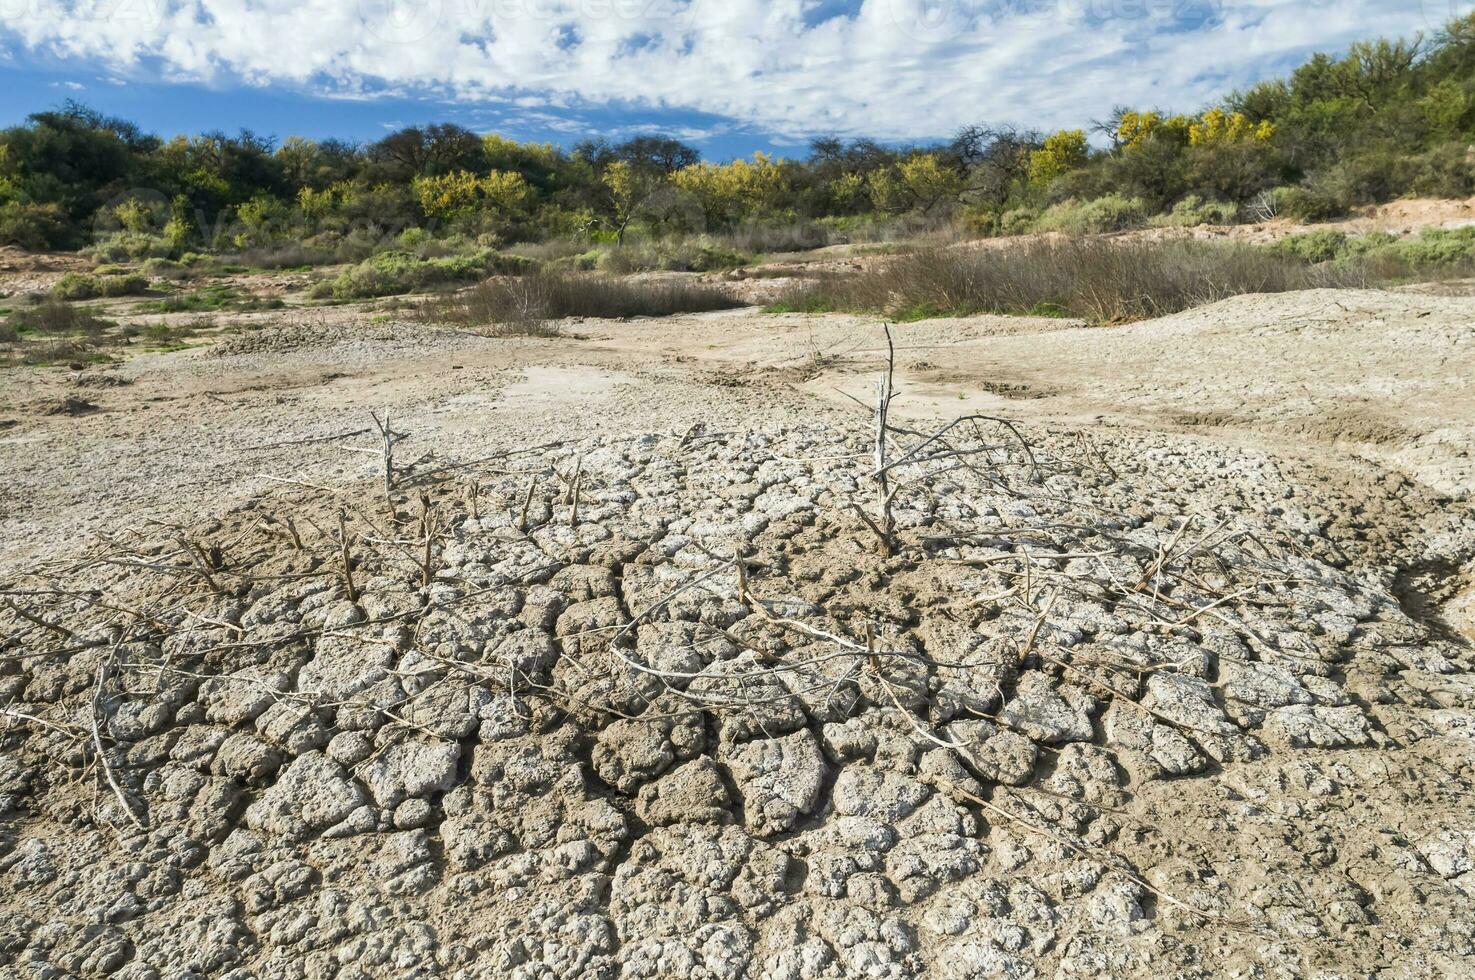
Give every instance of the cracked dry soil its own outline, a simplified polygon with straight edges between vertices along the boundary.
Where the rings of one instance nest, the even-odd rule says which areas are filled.
[[[401,473],[391,503],[375,480],[244,493],[211,516],[140,521],[9,563],[0,681],[0,974],[21,977],[611,977],[1464,976],[1475,957],[1475,685],[1465,608],[1475,526],[1469,507],[1375,461],[1308,459],[1282,449],[1127,426],[1090,433],[1042,420],[1024,427],[1034,459],[992,426],[972,431],[948,453],[909,467],[895,501],[897,555],[885,558],[852,506],[873,507],[867,420],[816,407],[812,423],[701,424],[502,444],[452,468],[437,457]]]

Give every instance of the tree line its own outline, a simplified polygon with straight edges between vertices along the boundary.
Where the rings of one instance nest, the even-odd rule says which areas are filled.
[[[71,101],[0,132],[0,242],[30,248],[77,248],[120,237],[139,242],[148,254],[241,250],[288,240],[331,247],[348,238],[394,237],[417,228],[424,236],[465,238],[481,247],[567,238],[622,244],[630,235],[652,237],[807,224],[842,233],[887,220],[922,226],[960,225],[973,234],[998,234],[1052,227],[1098,230],[1149,221],[1188,223],[1282,214],[1306,220],[1332,218],[1353,207],[1409,194],[1461,198],[1475,192],[1475,14],[1428,36],[1358,43],[1341,57],[1318,54],[1283,79],[1263,82],[1190,115],[1146,107],[1122,107],[1089,127],[1046,133],[1019,126],[970,125],[945,142],[899,146],[868,139],[815,138],[801,160],[761,155],[722,163],[705,161],[694,147],[664,135],[589,140],[568,148],[480,134],[450,123],[405,128],[369,144],[216,132],[165,139]]]

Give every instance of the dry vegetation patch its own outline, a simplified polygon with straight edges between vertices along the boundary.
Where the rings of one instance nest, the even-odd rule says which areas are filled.
[[[1102,324],[1160,316],[1245,293],[1274,293],[1333,285],[1367,285],[1371,278],[1363,269],[1317,267],[1298,257],[1257,248],[1182,241],[1157,242],[1090,238],[1082,239],[1036,239],[990,249],[932,249],[901,255],[852,275],[835,276],[798,284],[768,309],[778,312],[841,311],[883,313],[903,319],[993,313],[1071,316]]]
[[[550,335],[558,329],[550,322],[572,317],[607,318],[650,317],[733,308],[744,305],[721,288],[688,283],[618,278],[540,269],[520,276],[493,279],[460,293],[430,301],[418,308],[424,320],[467,327],[489,327],[498,332],[531,335]]]

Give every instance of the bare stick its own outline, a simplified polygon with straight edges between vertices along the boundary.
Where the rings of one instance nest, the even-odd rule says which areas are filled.
[[[925,773],[920,780],[932,785],[957,800],[971,802],[1033,833],[1046,838],[1087,860],[1102,864],[1159,898],[1182,910],[1206,920],[1234,927],[1242,927],[1242,923],[1237,923],[1205,910],[1192,906],[1152,885],[1139,875],[1112,862],[1103,861],[1101,856],[1057,833],[1033,823],[1014,813],[963,789],[945,778]]]
[[[420,499],[422,507],[421,524],[421,531],[424,541],[424,546],[422,564],[422,586],[427,587],[432,584],[434,577],[433,554],[433,545],[435,534],[434,517],[428,495],[422,493]]]
[[[300,551],[305,550],[301,538],[294,522],[291,516],[286,516],[283,520],[289,534],[295,550]]]
[[[182,536],[176,539],[201,576],[213,592],[219,594],[223,591],[211,573],[210,565],[202,549],[197,545]]]
[[[536,476],[530,478],[527,490],[522,504],[519,518],[517,528],[520,532],[526,533],[528,529],[528,517],[530,508],[537,482]]]
[[[886,374],[878,381],[875,413],[875,431],[873,452],[877,493],[878,515],[874,521],[862,515],[879,540],[878,550],[881,556],[890,557],[894,553],[892,507],[896,491],[890,485],[887,451],[889,406],[893,397],[895,350],[889,324],[883,324],[888,350]]]
[[[575,488],[582,474],[582,456],[576,462],[575,468],[573,472],[569,477],[565,477],[559,474],[560,479],[564,482],[564,491],[562,503],[566,505],[572,503],[575,492]]]
[[[84,737],[75,732],[34,715],[7,708],[8,709],[0,709],[0,717],[32,723],[46,729],[76,740],[80,740]]]
[[[31,613],[11,600],[6,599],[5,604],[12,612],[31,623],[56,634],[67,640],[74,636],[73,632],[57,624],[52,623],[37,615]]]
[[[146,829],[134,811],[131,804],[117,781],[107,757],[102,741],[99,719],[102,713],[103,690],[111,668],[117,657],[117,650],[115,646],[110,655],[99,664],[91,706],[91,730],[94,748],[99,765],[109,786],[128,819],[139,829]]]
[[[343,577],[347,596],[350,602],[357,602],[359,596],[353,577],[353,565],[350,550],[350,540],[346,526],[346,515],[341,509],[338,515],[338,520],[340,540],[340,553]]]
[[[582,462],[575,474],[572,489],[572,498],[570,518],[570,527],[578,527],[578,516],[581,492],[582,480]]]
[[[390,412],[386,409],[382,423],[376,413],[371,411],[371,416],[381,435],[385,494],[388,501],[392,517],[395,510],[393,498],[394,474],[394,461],[393,457],[394,445],[397,438],[390,425]]]

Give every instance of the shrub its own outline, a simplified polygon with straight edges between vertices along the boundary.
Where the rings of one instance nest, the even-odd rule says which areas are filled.
[[[1405,279],[1421,273],[1448,276],[1464,275],[1475,262],[1475,227],[1451,229],[1428,229],[1416,238],[1400,238],[1377,232],[1358,237],[1349,237],[1340,231],[1324,230],[1289,236],[1271,247],[1275,251],[1315,263],[1336,262],[1348,267],[1357,267],[1374,279]]]
[[[96,260],[102,262],[139,261],[153,257],[167,258],[175,249],[165,238],[145,233],[123,231],[101,238],[84,251]]]
[[[145,294],[149,290],[150,284],[148,277],[138,273],[127,274],[102,277],[99,281],[102,295],[106,297],[133,296]]]
[[[180,280],[188,277],[190,273],[184,264],[167,259],[159,258],[151,258],[144,263],[141,270],[145,275],[166,280]]]
[[[71,305],[53,297],[31,307],[12,312],[4,322],[18,334],[32,333],[49,335],[68,334],[97,335],[116,324],[112,321],[101,318],[83,308]]]
[[[1112,194],[1086,202],[1068,201],[1051,206],[1034,222],[1034,231],[1059,232],[1076,235],[1116,231],[1142,224],[1148,208],[1141,200],[1116,194]]]
[[[1329,262],[1345,254],[1347,250],[1348,239],[1345,233],[1333,230],[1321,230],[1313,232],[1288,236],[1271,246],[1274,251],[1314,263]]]
[[[82,300],[95,298],[101,295],[101,287],[98,279],[94,276],[78,273],[67,273],[51,288],[51,295],[60,300]]]
[[[1002,216],[997,210],[981,207],[970,207],[964,209],[959,216],[960,225],[966,233],[976,236],[991,237],[999,233],[1001,225]]]
[[[1475,168],[1472,164],[1467,145],[1462,142],[1434,148],[1418,160],[1410,186],[1411,192],[1417,195],[1455,199],[1467,197],[1475,193]]]
[[[677,238],[628,241],[622,246],[599,249],[596,267],[601,271],[613,274],[627,274],[649,271],[676,271],[709,272],[735,268],[752,262],[751,256],[735,251],[714,239],[704,236],[695,239]]]
[[[999,228],[1000,233],[1006,236],[1012,236],[1025,234],[1032,230],[1041,215],[1038,211],[1028,208],[1020,208],[1005,212],[1000,219]]]
[[[1396,240],[1382,246],[1378,251],[1385,251],[1415,267],[1454,266],[1475,261],[1475,227],[1468,226],[1454,229],[1427,229],[1416,239]]]
[[[1313,222],[1334,220],[1347,214],[1349,205],[1324,189],[1312,187],[1287,187],[1279,195],[1279,212],[1287,217],[1304,222]]]
[[[573,316],[609,318],[657,316],[731,308],[744,305],[723,290],[686,283],[632,282],[601,276],[542,269],[522,276],[491,280],[454,296],[427,304],[421,308],[424,319],[466,326],[513,325],[519,333],[538,333],[534,325]]]
[[[66,243],[68,233],[65,214],[60,206],[54,203],[34,204],[17,201],[8,201],[0,205],[0,244],[17,246],[33,250],[59,247]]]
[[[905,319],[985,313],[1063,313],[1100,323],[1163,315],[1234,295],[1251,292],[1277,292],[1319,285],[1363,281],[1355,272],[1321,272],[1297,258],[1266,249],[1185,241],[1152,243],[1103,240],[1036,241],[1009,248],[973,250],[933,250],[903,256],[855,276],[824,279],[796,287],[769,309],[817,312],[833,310],[883,314]]]
[[[388,251],[372,256],[338,276],[325,291],[320,285],[314,288],[313,295],[321,296],[324,292],[341,300],[397,295],[441,285],[472,282],[492,274],[525,271],[531,264],[530,260],[515,256],[488,252],[434,259],[422,259],[401,251]]]
[[[147,292],[150,284],[148,277],[137,273],[97,276],[74,273],[66,273],[53,288],[50,295],[62,300],[83,300],[101,297],[113,297],[141,295]]]
[[[1238,206],[1229,202],[1203,199],[1197,195],[1189,195],[1176,203],[1169,213],[1154,217],[1149,223],[1154,226],[1163,227],[1194,227],[1202,225],[1221,225],[1234,223],[1240,214]]]

